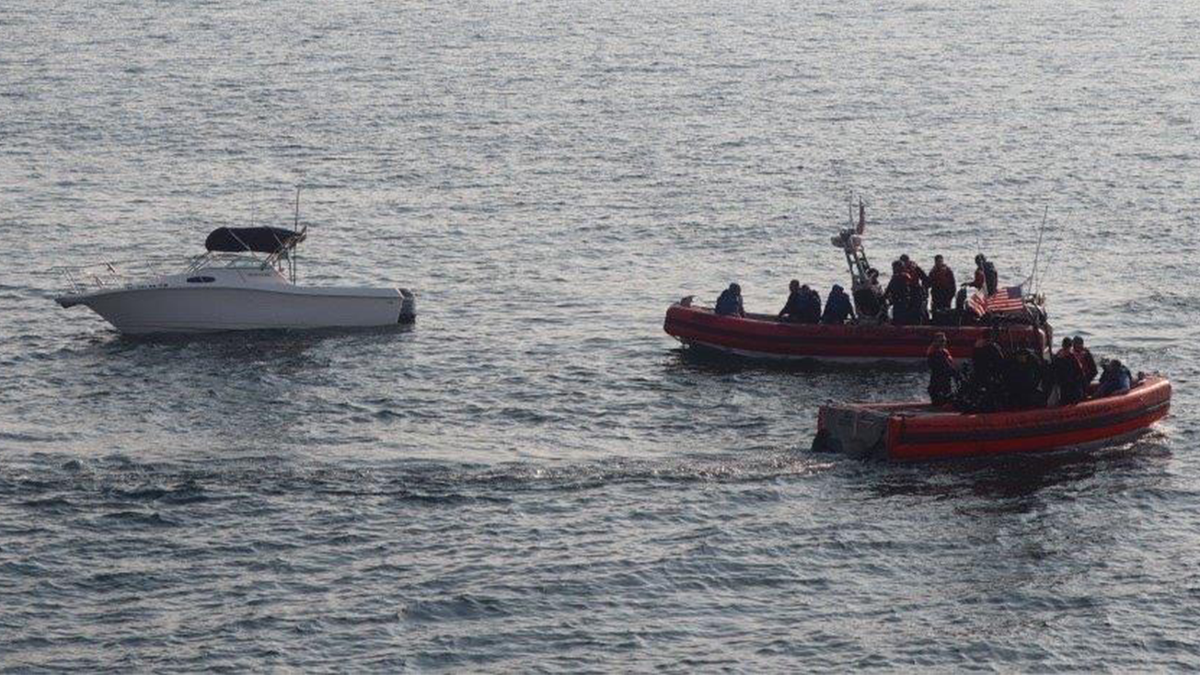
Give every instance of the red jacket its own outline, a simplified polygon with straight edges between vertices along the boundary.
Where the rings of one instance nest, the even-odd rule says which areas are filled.
[[[898,304],[902,295],[906,296],[913,285],[912,277],[907,271],[894,272],[885,291],[885,298],[894,305]]]
[[[1094,358],[1088,349],[1085,347],[1080,350],[1072,350],[1082,367],[1085,383],[1089,383],[1098,375],[1098,369]]]
[[[986,278],[984,272],[980,267],[975,270],[974,281],[969,285],[977,289],[984,289],[986,284]]]
[[[1069,358],[1075,363],[1081,376],[1086,376],[1087,369],[1079,353],[1072,348],[1062,348],[1054,355],[1057,357]]]

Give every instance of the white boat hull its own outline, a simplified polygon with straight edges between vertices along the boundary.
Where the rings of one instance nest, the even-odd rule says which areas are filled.
[[[123,333],[130,334],[215,332],[219,331],[387,326],[414,321],[416,301],[411,293],[402,289],[308,287],[285,285],[273,287],[191,287],[170,285],[163,287],[127,288],[57,297],[57,302],[64,307],[86,305]]]

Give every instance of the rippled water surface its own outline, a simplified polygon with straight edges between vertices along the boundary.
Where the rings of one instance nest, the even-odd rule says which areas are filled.
[[[1196,262],[1200,251],[1200,16],[1194,3],[887,2],[411,3],[15,2],[0,7],[0,667],[100,669],[665,670],[1200,668],[1200,489]],[[734,367],[689,360],[660,329],[666,304],[687,293],[710,299],[732,279],[742,283],[750,308],[777,310],[792,276],[826,289],[847,275],[828,238],[842,224],[849,190],[869,196],[869,249],[878,261],[943,252],[962,275],[977,249],[989,252],[1009,281],[1030,272],[1042,212],[1049,207],[1041,277],[1058,334],[1084,334],[1099,354],[1169,374],[1177,387],[1172,416],[1147,437],[1105,450],[1028,459],[893,466],[809,454],[818,403],[920,395],[920,373]],[[211,226],[288,222],[293,187],[299,184],[310,237],[300,259],[306,283],[404,284],[419,295],[414,329],[180,339],[124,340],[86,309],[57,309],[51,266],[197,252]]]

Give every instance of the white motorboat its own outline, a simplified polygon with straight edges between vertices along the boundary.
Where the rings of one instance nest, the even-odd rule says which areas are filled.
[[[125,334],[215,332],[213,331],[383,326],[412,322],[415,317],[415,297],[407,289],[397,288],[297,286],[294,248],[306,238],[307,228],[300,231],[274,227],[218,228],[207,235],[204,253],[193,258],[183,271],[175,273],[129,273],[125,264],[103,263],[86,267],[58,268],[68,281],[70,290],[54,299],[63,307],[87,306]]]

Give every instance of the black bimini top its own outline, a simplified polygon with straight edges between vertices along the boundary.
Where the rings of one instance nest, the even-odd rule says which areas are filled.
[[[206,237],[205,248],[211,252],[253,252],[273,254],[290,247],[302,240],[303,234],[287,228],[265,227],[233,228],[221,227],[214,230]]]

